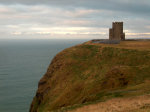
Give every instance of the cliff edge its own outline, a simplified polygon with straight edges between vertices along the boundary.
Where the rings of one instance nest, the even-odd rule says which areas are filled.
[[[150,81],[150,41],[124,41],[119,44],[115,45],[93,43],[89,42],[66,49],[56,55],[49,66],[47,71],[40,81],[39,80],[38,89],[30,107],[30,112],[41,112],[60,111],[64,111],[76,108],[84,105],[97,103],[106,101],[113,98],[128,98],[136,96],[146,95],[150,93],[150,87],[149,89]]]

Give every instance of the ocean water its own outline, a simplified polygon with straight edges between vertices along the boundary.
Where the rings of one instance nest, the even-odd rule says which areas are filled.
[[[0,40],[0,112],[28,112],[32,99],[36,92],[38,84],[38,82],[42,76],[43,76],[47,69],[50,62],[55,55],[62,50],[71,46],[85,42],[86,40]]]

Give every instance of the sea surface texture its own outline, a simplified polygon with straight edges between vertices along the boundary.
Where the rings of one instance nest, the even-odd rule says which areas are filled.
[[[29,110],[30,105],[37,89],[39,79],[44,75],[50,62],[55,55],[62,50],[71,46],[85,42],[87,40],[0,40],[0,112],[28,112]]]

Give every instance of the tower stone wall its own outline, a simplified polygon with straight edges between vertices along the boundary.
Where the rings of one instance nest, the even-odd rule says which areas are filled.
[[[113,28],[109,29],[109,40],[125,40],[125,33],[123,31],[123,22],[114,22],[112,23],[112,27]]]

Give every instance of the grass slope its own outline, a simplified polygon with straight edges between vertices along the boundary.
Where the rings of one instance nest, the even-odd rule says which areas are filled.
[[[40,80],[38,89],[31,106],[30,112],[46,112],[59,109],[66,107],[75,105],[75,104],[79,106],[84,104],[97,102],[102,101],[116,97],[125,97],[136,96],[150,93],[150,87],[149,89],[150,81],[150,53],[149,48],[150,42],[145,41],[145,45],[143,41],[143,46],[138,42],[133,42],[134,46],[129,42],[123,43],[119,45],[109,45],[85,43],[86,44],[79,45],[66,49],[55,56],[48,69],[47,72],[41,80]],[[137,47],[134,49],[135,44]],[[123,45],[128,45],[126,47]]]
[[[94,104],[89,105],[74,109],[74,110],[68,112],[150,112],[150,95],[143,95],[141,96],[132,97],[126,98],[115,98],[107,100],[108,101],[101,102]]]

